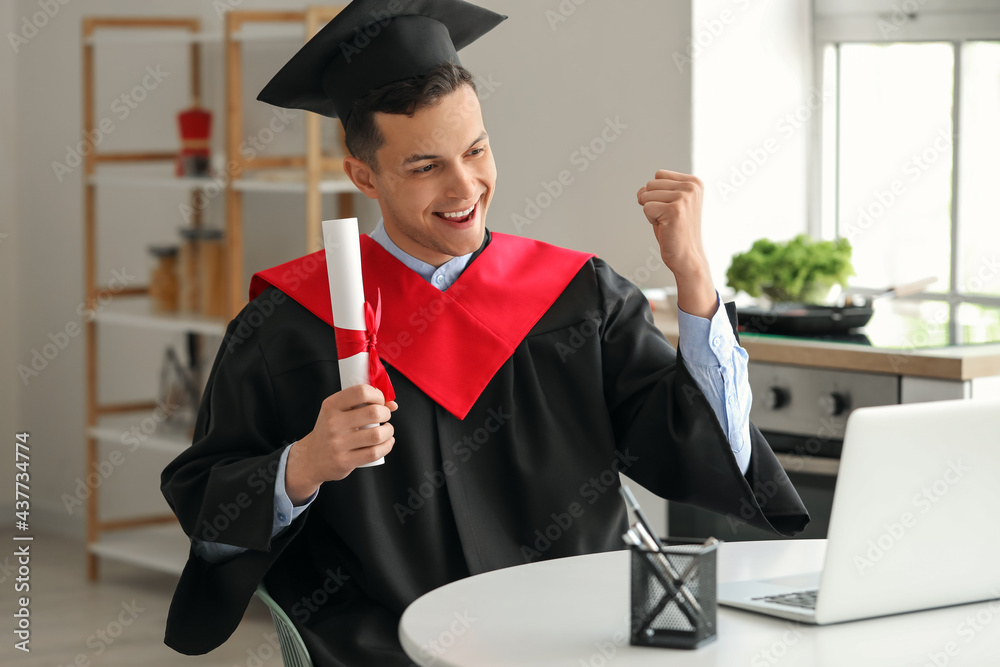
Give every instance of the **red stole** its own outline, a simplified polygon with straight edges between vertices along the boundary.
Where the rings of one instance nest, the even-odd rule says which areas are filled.
[[[374,306],[379,288],[382,296],[382,314],[377,346],[380,358],[394,367],[432,399],[458,418],[463,420],[492,378],[592,255],[569,250],[517,236],[493,233],[489,244],[444,293],[404,265],[364,233],[361,237],[361,256],[366,300]],[[251,301],[269,285],[277,287],[325,322],[333,326],[325,253],[321,250],[255,274],[250,285]]]

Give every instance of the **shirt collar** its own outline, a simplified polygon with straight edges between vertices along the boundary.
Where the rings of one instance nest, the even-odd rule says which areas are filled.
[[[390,238],[384,228],[384,223],[381,218],[374,231],[370,233],[371,238],[393,256],[439,290],[444,291],[453,284],[465,269],[474,253],[454,257],[437,268],[410,255],[398,247]]]

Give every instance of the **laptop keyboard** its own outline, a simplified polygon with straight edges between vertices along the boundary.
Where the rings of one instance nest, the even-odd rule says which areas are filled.
[[[818,590],[803,591],[785,594],[759,597],[752,599],[778,604],[810,609],[815,609],[816,605]]]

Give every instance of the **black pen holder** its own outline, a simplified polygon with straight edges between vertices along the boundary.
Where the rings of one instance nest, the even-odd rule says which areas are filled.
[[[631,610],[630,641],[631,645],[671,648],[694,649],[717,639],[716,563],[717,543],[707,546],[698,543],[672,542],[660,552],[645,551],[636,546],[631,546]]]

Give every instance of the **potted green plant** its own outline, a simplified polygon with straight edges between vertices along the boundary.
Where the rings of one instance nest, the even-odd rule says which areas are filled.
[[[835,283],[846,288],[848,276],[854,275],[851,259],[852,248],[848,240],[843,238],[833,241],[815,241],[803,233],[786,242],[775,242],[763,237],[755,241],[749,251],[735,255],[727,272],[727,284],[735,290],[742,290],[752,296],[757,297],[763,294],[776,303],[791,302],[813,304],[821,304]]]

